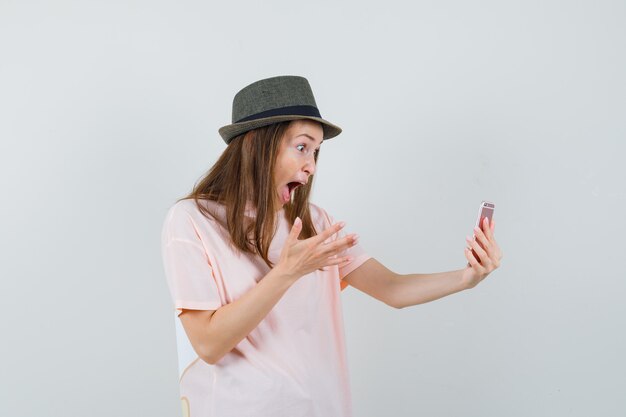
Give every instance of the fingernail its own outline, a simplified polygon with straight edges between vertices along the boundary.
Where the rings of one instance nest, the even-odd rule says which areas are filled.
[[[339,223],[339,227],[344,227],[345,225],[345,221],[344,223],[343,221]]]
[[[472,239],[468,236],[466,236],[466,240],[469,242],[471,242]]]

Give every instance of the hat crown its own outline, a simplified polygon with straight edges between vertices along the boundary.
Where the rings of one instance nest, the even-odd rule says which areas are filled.
[[[312,120],[321,123],[324,132],[322,139],[326,140],[341,134],[342,128],[322,118],[317,106],[312,90],[307,79],[301,76],[283,75],[259,80],[241,89],[234,97],[232,109],[232,124],[221,127],[218,131],[222,138],[228,144],[236,137],[251,130],[277,123],[302,119]]]
[[[296,106],[311,106],[317,109],[317,107],[310,84],[306,78],[299,76],[277,76],[257,81],[245,87],[238,92],[233,99],[232,116],[232,123],[236,123],[251,116],[280,108]]]

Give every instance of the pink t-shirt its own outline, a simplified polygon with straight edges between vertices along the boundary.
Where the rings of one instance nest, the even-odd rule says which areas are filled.
[[[185,417],[350,417],[352,407],[340,292],[347,284],[342,279],[370,258],[358,243],[338,256],[350,255],[355,257],[351,263],[341,268],[334,266],[303,276],[294,283],[255,329],[213,366],[198,358],[191,345],[178,318],[182,308],[201,310],[215,310],[236,300],[254,287],[270,270],[260,257],[236,252],[229,246],[230,235],[215,219],[209,220],[198,210],[193,200],[183,200],[173,205],[167,213],[162,230],[162,251],[165,274],[174,304],[180,377],[180,394]],[[277,264],[290,228],[282,209],[278,214],[278,227],[268,253],[271,262]],[[318,234],[336,222],[324,209],[311,203],[309,209]],[[208,206],[224,219],[224,207],[210,201],[203,201]],[[327,240],[327,242],[345,236],[344,229]],[[248,215],[254,215],[254,210],[247,210]]]

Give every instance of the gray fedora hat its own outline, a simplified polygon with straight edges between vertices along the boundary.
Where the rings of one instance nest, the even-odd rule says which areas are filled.
[[[221,127],[219,133],[227,144],[235,137],[249,130],[279,122],[300,119],[310,119],[322,123],[324,140],[334,137],[341,133],[342,129],[322,118],[316,104],[311,88],[307,79],[299,76],[277,76],[254,82],[240,90],[233,99],[232,114],[232,124]]]

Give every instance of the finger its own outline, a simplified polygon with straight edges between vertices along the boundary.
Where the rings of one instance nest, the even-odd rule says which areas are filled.
[[[478,259],[481,264],[481,265],[486,266],[487,262],[491,260],[485,251],[476,241],[468,237],[467,235],[466,240],[470,246],[476,253],[478,255],[479,259]]]
[[[480,243],[481,243],[483,238],[484,238],[484,234],[481,229],[480,227],[474,227],[473,232],[473,236],[474,240],[476,240]]]
[[[475,269],[478,273],[484,273],[485,269],[484,267],[476,256],[475,251],[474,253],[470,247],[466,247],[465,246],[464,251],[465,256],[468,261],[468,266],[470,266]]]
[[[296,216],[296,218],[289,234],[287,238],[286,243],[291,244],[296,242],[299,235],[302,229],[302,222],[300,218]]]
[[[343,222],[336,223],[330,226],[321,233],[317,235],[310,238],[314,244],[319,244],[323,242],[333,235],[341,230],[345,226],[345,222],[341,221]]]
[[[490,248],[492,246],[492,242],[490,240],[485,234],[479,227],[474,227],[474,229],[475,235],[481,246],[487,253],[491,253]]]
[[[487,218],[485,218],[485,226],[483,232],[490,242],[491,241],[493,240],[493,230],[492,221],[494,220],[490,220]]]
[[[502,252],[498,244],[494,240],[493,248],[492,246],[493,251],[494,252],[490,255],[494,265],[496,268],[500,266],[500,261],[502,258]]]
[[[358,242],[359,236],[356,234],[351,234],[351,235],[338,239],[323,246],[323,250],[321,252],[322,255],[336,254],[344,250],[353,246]]]
[[[354,258],[350,256],[346,256],[342,257],[329,257],[325,266],[339,265],[343,266],[348,263],[352,261]]]
[[[492,218],[492,221],[490,223],[490,228],[492,233],[492,235],[495,229],[495,222]]]
[[[481,246],[486,252],[491,260],[493,261],[497,259],[498,247],[489,225],[489,227],[486,228],[487,232],[486,234],[482,229],[478,231],[478,228],[474,228],[475,234],[479,238],[479,242]]]
[[[486,233],[484,233],[489,243],[484,248],[488,254],[489,257],[492,261],[496,268],[499,266],[499,261],[501,258],[501,251],[495,237],[494,232],[495,224],[492,218],[487,228],[486,226]]]
[[[488,268],[492,266],[497,269],[500,264],[499,260],[500,258],[500,247],[493,236],[490,242],[484,243],[480,242],[481,247],[487,254],[487,259],[481,258],[480,263],[484,266]],[[475,232],[481,235],[483,240],[487,238],[481,232]],[[486,262],[489,261],[489,263]]]
[[[354,258],[350,256],[347,256],[343,257],[329,257],[325,266],[317,269],[320,271],[327,271],[330,269],[329,267],[337,265],[337,266],[342,267],[346,265],[354,259]]]
[[[465,249],[464,247],[464,252],[465,256],[468,261],[468,266],[470,266],[474,268],[474,269],[478,271],[482,271],[482,267],[476,259],[472,253],[471,250],[466,247]]]
[[[488,237],[489,236],[488,233],[490,230],[489,223],[489,219],[486,217],[485,217],[479,226],[480,231],[486,236]]]

